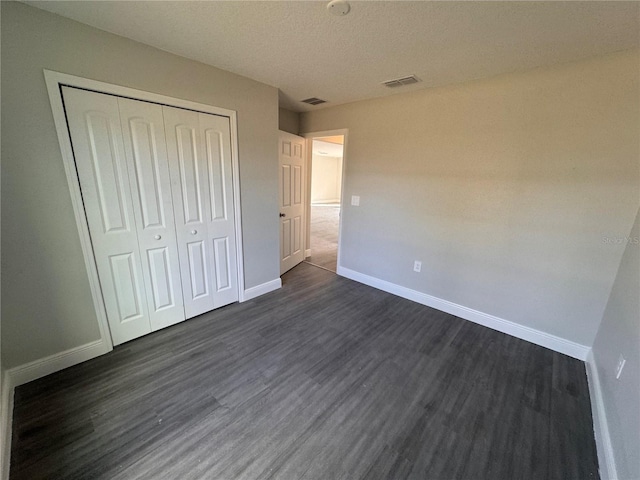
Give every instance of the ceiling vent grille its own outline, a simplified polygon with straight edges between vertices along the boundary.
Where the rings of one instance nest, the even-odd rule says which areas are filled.
[[[311,97],[303,100],[300,101],[311,105],[317,105],[325,103],[327,103],[326,101],[315,97]]]
[[[383,82],[382,85],[387,87],[392,88],[409,85],[414,84],[419,82],[420,80],[413,75],[404,77]]]

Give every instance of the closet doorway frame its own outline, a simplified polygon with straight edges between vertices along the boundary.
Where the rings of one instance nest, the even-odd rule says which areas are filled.
[[[244,264],[243,252],[238,147],[237,112],[232,110],[126,87],[44,69],[44,75],[70,193],[94,307],[98,322],[101,340],[106,353],[114,349],[101,288],[79,182],[64,107],[61,87],[66,86],[158,104],[226,117],[230,120],[233,192],[237,259],[238,293],[239,302],[245,301]]]

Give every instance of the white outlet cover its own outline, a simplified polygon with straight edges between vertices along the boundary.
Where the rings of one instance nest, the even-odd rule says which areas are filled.
[[[354,206],[359,206],[360,204],[360,196],[354,195],[352,195],[351,200],[351,205]]]
[[[422,264],[421,261],[417,261],[417,259],[414,263],[414,269],[413,267],[414,272],[421,272],[421,268]]]

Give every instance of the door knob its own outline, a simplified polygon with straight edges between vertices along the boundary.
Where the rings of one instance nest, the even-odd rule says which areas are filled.
[[[194,235],[198,234],[197,233],[197,230],[193,229],[195,230],[191,230],[191,234]]]
[[[286,214],[282,213],[280,213],[279,216],[280,218],[285,217],[286,217]]]
[[[157,240],[160,240],[161,239],[161,235],[155,235],[155,237],[153,237]]]

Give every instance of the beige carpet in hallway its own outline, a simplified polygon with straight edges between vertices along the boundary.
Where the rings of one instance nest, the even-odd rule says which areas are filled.
[[[306,259],[307,262],[321,267],[336,273],[337,265],[338,229],[339,224],[340,206],[338,205],[323,206],[317,205],[312,205],[311,209],[310,238],[311,256]]]

